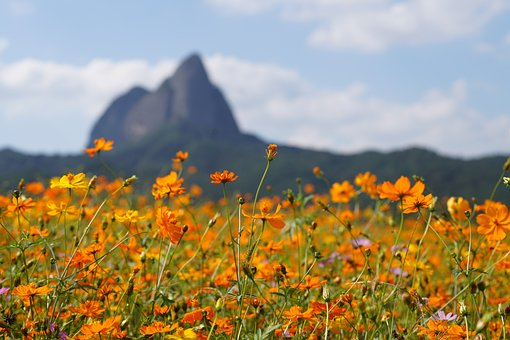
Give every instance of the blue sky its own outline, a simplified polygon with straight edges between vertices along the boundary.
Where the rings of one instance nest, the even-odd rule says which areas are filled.
[[[149,1],[116,0],[110,1],[0,0],[0,148],[7,147],[30,153],[77,153],[83,148],[93,123],[115,97],[137,84],[153,90],[174,71],[178,62],[193,52],[201,53],[212,81],[222,88],[241,128],[268,141],[347,153],[371,149],[386,151],[421,145],[447,155],[470,157],[496,153],[507,154],[510,147],[510,98],[507,94],[510,83],[510,0],[229,0]]]

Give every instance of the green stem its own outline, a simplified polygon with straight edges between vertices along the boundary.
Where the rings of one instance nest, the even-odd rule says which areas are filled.
[[[499,178],[495,184],[491,193],[490,200],[494,200],[493,199],[498,188],[503,179],[504,176],[506,172],[506,170],[504,167]]]

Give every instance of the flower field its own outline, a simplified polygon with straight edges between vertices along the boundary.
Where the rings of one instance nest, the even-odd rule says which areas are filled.
[[[225,170],[205,175],[223,196],[218,202],[203,198],[201,188],[186,181],[188,153],[179,151],[169,163],[169,174],[155,179],[151,193],[144,195],[135,194],[136,177],[108,181],[99,174],[60,174],[48,182],[20,182],[17,189],[0,197],[1,256],[0,331],[6,339],[372,339],[505,339],[509,337],[510,248],[506,237],[510,230],[510,215],[506,204],[491,200],[477,201],[460,197],[442,198],[427,190],[426,179],[402,177],[387,181],[367,172],[350,179],[337,178],[312,164],[310,168],[327,190],[319,190],[309,183],[296,182],[296,187],[278,195],[262,196],[261,190],[272,163],[279,161],[277,145],[270,144],[265,151],[265,162],[252,165],[260,168],[260,180],[251,193],[237,193],[236,180],[244,175]],[[112,142],[101,139],[86,151],[92,158],[112,149]],[[502,174],[492,191],[507,190],[505,172],[510,169],[510,161],[502,166]]]

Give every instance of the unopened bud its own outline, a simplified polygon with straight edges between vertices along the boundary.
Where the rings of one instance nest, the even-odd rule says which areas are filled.
[[[322,299],[327,302],[329,302],[330,298],[330,292],[328,287],[326,283],[322,288]]]
[[[237,197],[239,205],[243,205],[245,202],[245,201],[244,197],[240,194],[238,194]]]
[[[211,219],[209,220],[208,224],[208,228],[212,228],[216,223],[217,219],[217,215],[216,215]]]
[[[468,311],[467,306],[463,303],[465,302],[461,302],[460,306],[459,307],[459,311],[461,315],[462,317],[463,315],[463,317],[468,315]]]
[[[124,180],[123,185],[124,187],[128,187],[129,186],[135,181],[138,179],[137,176],[134,175]]]
[[[216,302],[215,307],[216,311],[220,311],[223,308],[224,304],[224,300],[223,298],[219,298]]]
[[[291,205],[292,204],[294,203],[294,195],[292,191],[292,190],[289,189],[287,193],[287,199]]]
[[[89,181],[88,186],[89,189],[94,189],[96,186],[97,178],[98,177],[94,175]]]
[[[19,181],[18,185],[18,189],[19,191],[23,191],[25,183],[24,179],[23,178]]]
[[[505,170],[503,171],[507,171],[510,170],[510,157],[509,157],[504,164],[503,169]]]

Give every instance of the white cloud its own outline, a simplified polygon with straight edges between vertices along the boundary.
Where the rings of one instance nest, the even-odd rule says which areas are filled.
[[[6,50],[9,46],[10,44],[8,39],[0,37],[0,54]]]
[[[31,59],[27,59],[18,62],[7,64],[0,63],[0,129],[0,147],[8,145],[15,146],[21,150],[38,152],[43,151],[75,152],[80,150],[86,142],[90,128],[112,99],[136,84],[153,88],[175,69],[176,63],[172,60],[164,60],[152,65],[142,60],[129,60],[116,62],[111,60],[101,59],[93,60],[85,65],[76,65],[62,64]]]
[[[414,145],[422,145],[448,154],[471,155],[507,151],[510,146],[510,115],[504,114],[490,118],[468,106],[469,84],[462,80],[455,81],[447,89],[431,89],[412,102],[399,102],[389,101],[371,92],[367,84],[354,82],[345,88],[330,90],[320,89],[309,83],[293,70],[272,64],[256,63],[221,55],[207,57],[205,62],[211,78],[223,91],[231,103],[240,126],[244,131],[256,134],[268,141],[346,152],[374,149],[387,150]],[[10,144],[29,151],[79,151],[83,146],[93,123],[112,100],[119,94],[138,84],[153,89],[176,68],[175,60],[165,60],[152,64],[139,60],[112,61],[99,59],[80,66],[32,60],[0,65],[0,147]]]
[[[8,5],[9,10],[11,14],[11,15],[18,16],[27,16],[33,14],[35,11],[35,7],[33,3],[29,1],[25,0],[9,0]]]
[[[275,141],[306,147],[323,148],[335,151],[352,152],[370,149],[389,150],[415,145],[425,146],[447,154],[469,156],[495,152],[505,152],[510,146],[510,114],[489,117],[469,107],[467,103],[469,89],[467,81],[457,80],[447,89],[430,89],[414,102],[392,102],[371,93],[366,84],[354,83],[345,88],[332,91],[315,88],[293,71],[273,65],[254,64],[233,58],[218,55],[208,59],[211,78],[222,87],[233,105],[237,118],[242,129],[263,136],[268,142]]]
[[[231,12],[254,14],[270,9],[278,11],[284,19],[296,21],[310,22],[316,25],[308,37],[308,42],[312,45],[325,48],[338,48],[353,49],[368,52],[377,52],[394,45],[410,45],[448,41],[473,35],[477,33],[496,15],[510,9],[510,3],[505,0],[404,0],[400,1],[388,0],[282,0],[266,1],[254,10],[256,1],[234,0],[206,0],[213,5]]]
[[[235,13],[254,14],[262,12],[271,8],[278,3],[278,0],[246,0],[242,1],[236,0],[207,0],[213,5],[224,9],[231,13]]]

